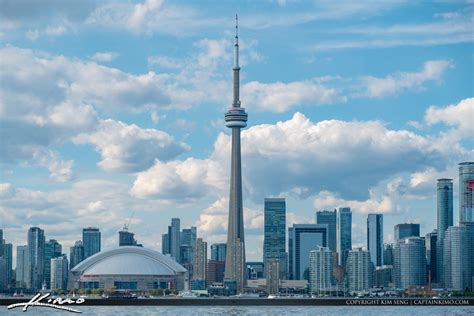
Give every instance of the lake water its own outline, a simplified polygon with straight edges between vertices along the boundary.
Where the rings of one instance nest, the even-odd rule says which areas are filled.
[[[451,306],[434,306],[430,307],[402,306],[388,307],[384,306],[370,307],[359,307],[333,306],[329,307],[323,306],[308,307],[276,306],[222,306],[217,307],[207,306],[191,307],[167,306],[74,306],[83,313],[78,314],[41,307],[30,307],[27,312],[23,312],[20,307],[9,311],[5,306],[0,306],[0,315],[47,315],[51,316],[58,315],[98,315],[109,316],[162,315],[185,316],[190,315],[194,316],[211,315],[240,316],[240,315],[259,316],[292,315],[290,316],[305,315],[338,316],[342,315],[359,316],[380,315],[387,316],[422,315],[437,316],[444,315],[455,316],[474,315],[474,306],[463,307]]]

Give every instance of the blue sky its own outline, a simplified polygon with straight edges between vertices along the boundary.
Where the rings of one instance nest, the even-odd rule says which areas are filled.
[[[314,211],[349,206],[354,210],[353,244],[365,245],[366,214],[372,212],[385,213],[385,241],[391,242],[394,224],[407,221],[420,222],[423,235],[436,227],[435,185],[437,177],[453,177],[457,193],[457,162],[474,160],[473,141],[474,4],[469,1],[420,2],[414,1],[236,1],[7,1],[0,1],[0,129],[1,143],[0,225],[8,242],[25,245],[28,226],[38,225],[45,229],[47,238],[59,239],[66,249],[81,237],[81,227],[98,226],[103,232],[103,247],[117,245],[117,233],[134,211],[130,228],[144,245],[161,250],[161,237],[172,217],[181,217],[183,227],[197,225],[199,235],[210,243],[225,241],[229,167],[229,132],[224,125],[223,115],[231,100],[231,77],[234,16],[238,12],[241,49],[241,100],[249,115],[248,128],[242,133],[242,141],[247,257],[253,261],[262,258],[263,197],[278,196],[287,198],[288,224],[314,222]],[[457,198],[454,213],[457,220]]]

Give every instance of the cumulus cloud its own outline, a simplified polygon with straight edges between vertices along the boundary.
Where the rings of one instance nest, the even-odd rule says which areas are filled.
[[[373,192],[370,192],[370,197],[366,200],[350,200],[342,199],[336,195],[330,192],[326,191],[320,191],[316,196],[314,200],[313,204],[316,209],[330,209],[336,207],[340,207],[344,206],[349,205],[354,212],[359,213],[365,214],[372,213],[390,213],[396,210],[395,202],[392,197],[388,195],[378,196]]]
[[[472,137],[474,134],[474,98],[468,98],[461,101],[457,104],[453,104],[446,107],[438,107],[432,106],[428,108],[425,114],[425,120],[427,124],[432,125],[440,123],[453,127],[455,127],[456,136],[461,137]]]
[[[242,99],[244,103],[248,104],[248,107],[255,108],[272,112],[285,112],[297,105],[313,105],[330,104],[339,101],[345,101],[344,97],[338,95],[336,89],[332,88],[328,88],[322,85],[315,80],[310,80],[306,81],[298,81],[286,83],[281,82],[267,83],[262,83],[254,81],[244,84],[242,88]]]
[[[116,58],[118,57],[118,53],[112,52],[96,52],[91,58],[92,60],[100,62],[108,62],[112,61]]]
[[[381,78],[370,76],[366,76],[361,79],[366,88],[366,92],[362,94],[369,97],[378,98],[395,94],[404,90],[416,90],[423,89],[425,83],[429,81],[439,81],[446,70],[454,64],[447,60],[432,60],[424,63],[421,71],[417,72],[400,72],[389,75],[385,78]]]
[[[288,194],[301,198],[306,198],[325,190],[348,200],[367,200],[370,196],[369,188],[400,173],[414,172],[428,168],[443,169],[446,165],[449,157],[462,154],[455,149],[441,150],[436,144],[437,140],[404,130],[389,130],[381,121],[343,121],[333,120],[313,122],[299,112],[290,119],[273,125],[267,124],[254,126],[242,132],[242,143],[244,194],[255,201],[260,201],[262,197]],[[132,190],[134,194],[143,197],[148,196],[171,199],[176,195],[179,199],[203,197],[206,191],[212,195],[220,195],[227,191],[230,150],[230,137],[221,133],[215,143],[213,152],[208,159],[191,159],[162,163],[158,162],[153,168],[138,174]],[[382,199],[379,203],[388,203]]]
[[[143,129],[134,124],[130,125],[109,119],[101,121],[96,131],[90,134],[83,133],[74,138],[74,143],[79,144],[89,143],[94,144],[101,155],[102,159],[97,165],[106,171],[133,172],[145,170],[152,166],[155,160],[167,161],[190,149],[187,145],[175,141],[173,137],[166,133],[155,129]]]

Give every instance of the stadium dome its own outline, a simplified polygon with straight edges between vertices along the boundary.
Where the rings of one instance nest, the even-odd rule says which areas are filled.
[[[96,288],[109,289],[122,289],[143,291],[161,288],[170,288],[184,289],[187,284],[188,273],[187,270],[171,258],[151,249],[135,246],[124,246],[100,252],[92,256],[81,262],[71,269],[71,273],[68,288],[79,288],[92,289]]]

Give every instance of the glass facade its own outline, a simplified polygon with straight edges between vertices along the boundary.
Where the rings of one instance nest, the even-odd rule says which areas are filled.
[[[81,240],[75,242],[74,246],[70,248],[70,267],[71,269],[77,265],[79,263],[84,260],[84,248],[83,244]]]
[[[277,259],[279,262],[278,266],[280,270],[279,274],[279,278],[286,278],[286,241],[286,203],[284,198],[265,198],[264,203],[264,233],[263,256],[263,261],[265,265],[268,259]]]
[[[375,267],[383,265],[383,214],[369,214],[367,220],[367,247],[370,254],[371,260],[375,269]]]
[[[459,214],[460,222],[474,222],[474,162],[464,162],[459,164],[459,196],[460,200],[459,207]]]
[[[291,262],[293,279],[298,280],[309,279],[309,258],[311,250],[317,250],[318,246],[327,247],[327,224],[294,224],[291,232],[294,235],[289,238],[292,240],[292,247],[291,251],[292,255]]]
[[[360,248],[353,250],[349,251],[347,260],[346,265],[346,273],[345,277],[348,291],[363,291],[368,289],[372,287],[373,275],[373,271],[374,271],[369,252]]]
[[[51,280],[51,259],[54,258],[60,257],[62,254],[62,247],[60,243],[56,240],[52,239],[45,243],[45,268],[44,277],[46,284],[47,288],[50,288]]]
[[[333,212],[325,210],[326,211],[320,211],[316,212],[316,224],[326,224],[328,228],[328,242],[327,240],[329,251],[336,252],[337,250],[337,240],[336,242],[337,234],[337,214],[335,209]]]
[[[444,255],[443,244],[444,235],[449,226],[453,226],[453,186],[452,179],[443,178],[437,180],[437,231],[438,235],[437,252],[437,269],[436,282],[443,285],[444,279],[444,262],[443,257]]]
[[[338,246],[337,251],[339,255],[339,264],[344,268],[346,262],[348,253],[352,248],[352,213],[350,207],[343,207],[339,208],[338,221]]]
[[[90,227],[88,228],[83,228],[83,240],[82,238],[84,249],[84,259],[85,259],[101,251],[101,233],[99,229],[97,228]]]
[[[395,286],[398,288],[405,289],[411,286],[419,285],[418,286],[426,285],[426,275],[427,277],[426,268],[426,250],[424,240],[419,237],[410,237],[405,239],[394,247],[394,276]]]
[[[226,256],[226,252],[227,246],[225,243],[216,243],[211,245],[211,260],[216,261],[225,261]]]
[[[394,239],[396,242],[400,242],[409,237],[419,237],[420,235],[420,224],[408,223],[402,223],[404,224],[399,224],[395,225],[394,230]]]
[[[28,249],[29,253],[28,260],[29,260],[28,265],[30,281],[29,283],[33,289],[40,289],[44,280],[44,273],[45,251],[45,240],[44,231],[37,227],[31,227],[28,231]]]
[[[443,248],[444,252],[444,284],[446,288],[461,291],[467,288],[473,290],[474,264],[474,222],[465,222],[457,226],[452,226],[448,228],[445,235]]]
[[[429,233],[425,236],[426,255],[427,267],[428,281],[435,282],[437,279],[437,232],[436,228],[433,232]]]

